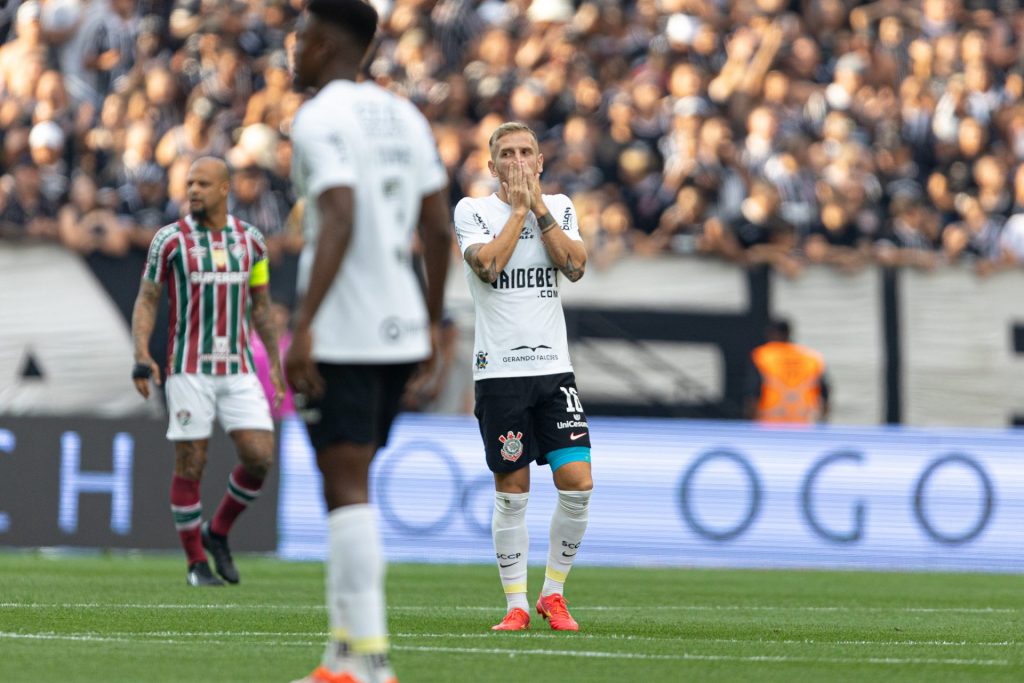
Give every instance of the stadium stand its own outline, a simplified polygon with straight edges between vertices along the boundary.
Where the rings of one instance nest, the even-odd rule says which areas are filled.
[[[964,260],[986,274],[1024,261],[1024,172],[1024,51],[1024,9],[1004,0],[924,0],[913,2],[638,0],[634,2],[547,0],[375,0],[385,19],[367,75],[411,97],[433,121],[456,198],[493,189],[480,141],[500,118],[522,119],[540,132],[548,160],[547,189],[574,195],[596,263],[606,265],[628,254],[697,253],[745,264],[768,263],[795,277],[806,262],[824,262],[852,271],[872,261],[925,268]],[[295,199],[290,186],[288,127],[302,96],[289,90],[286,63],[301,0],[11,0],[0,15],[0,117],[3,176],[0,186],[0,235],[7,239],[60,241],[80,252],[140,249],[156,227],[179,213],[187,159],[202,153],[225,154],[263,201],[236,199],[237,210],[275,217],[271,236],[276,253],[294,253],[300,243],[285,218]],[[78,225],[87,206],[104,214],[103,228]]]

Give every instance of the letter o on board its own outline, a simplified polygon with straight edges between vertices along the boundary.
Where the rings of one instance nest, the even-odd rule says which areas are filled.
[[[937,542],[949,545],[960,545],[975,539],[986,527],[991,516],[994,503],[994,488],[991,480],[981,465],[971,457],[957,452],[936,459],[928,465],[919,477],[914,491],[913,508],[914,515],[928,536]],[[965,532],[957,535],[946,534],[935,528],[925,514],[924,501],[929,480],[940,468],[952,463],[960,463],[975,472],[983,488],[984,496],[981,513],[973,527]]]
[[[702,455],[687,468],[680,485],[680,508],[686,524],[697,534],[709,540],[720,542],[731,540],[743,534],[755,520],[759,512],[762,493],[762,487],[758,476],[752,465],[740,454],[727,450],[712,450]],[[737,464],[749,481],[747,511],[743,520],[731,529],[721,530],[709,529],[698,520],[692,511],[693,488],[695,475],[706,463],[720,459],[728,460]]]

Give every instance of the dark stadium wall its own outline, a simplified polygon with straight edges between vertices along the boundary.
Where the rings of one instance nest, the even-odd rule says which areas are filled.
[[[1017,271],[981,279],[965,268],[926,272],[870,268],[856,274],[837,273],[829,268],[807,268],[798,278],[788,279],[764,269],[744,270],[720,263],[696,259],[631,260],[592,274],[562,292],[574,363],[588,414],[723,419],[740,418],[750,350],[763,340],[764,325],[771,314],[785,316],[795,323],[796,339],[824,353],[836,394],[831,420],[838,424],[894,424],[1002,427],[1024,421],[1024,319],[1016,303],[1021,279]],[[127,322],[130,318],[144,256],[133,252],[127,263],[99,258],[88,259],[88,265]],[[472,345],[472,307],[460,264],[453,264],[446,304],[468,345]],[[293,303],[296,257],[287,257],[272,269],[272,297],[284,303]],[[152,342],[154,357],[165,356],[166,334],[156,333]],[[156,329],[166,329],[166,303]]]
[[[601,339],[624,339],[630,342],[667,342],[705,344],[718,348],[724,364],[723,395],[720,400],[700,400],[674,403],[661,400],[640,404],[633,402],[587,399],[587,413],[599,415],[677,417],[708,419],[738,419],[743,417],[743,396],[751,349],[761,341],[769,315],[770,288],[771,282],[767,268],[757,268],[747,272],[748,308],[736,312],[624,310],[589,306],[569,306],[565,309],[570,343]],[[643,348],[638,344],[636,354],[644,354]],[[672,373],[674,368],[665,368],[665,372]]]

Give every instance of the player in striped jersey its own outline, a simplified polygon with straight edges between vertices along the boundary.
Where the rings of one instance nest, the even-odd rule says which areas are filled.
[[[207,156],[194,161],[187,176],[189,215],[159,230],[151,244],[132,318],[135,364],[132,375],[137,390],[148,399],[151,379],[160,385],[162,372],[148,350],[163,284],[168,284],[170,307],[166,394],[169,419],[167,438],[175,443],[176,458],[170,496],[174,522],[188,560],[187,582],[192,586],[223,584],[210,570],[204,548],[212,554],[218,574],[231,584],[240,581],[226,539],[237,516],[258,496],[274,455],[273,426],[267,401],[255,372],[248,336],[253,324],[269,352],[276,403],[283,398],[285,390],[277,348],[277,332],[272,320],[267,255],[263,237],[257,229],[226,213],[230,174],[223,160]],[[235,443],[240,463],[229,477],[227,492],[211,520],[203,522],[199,490],[215,415]]]

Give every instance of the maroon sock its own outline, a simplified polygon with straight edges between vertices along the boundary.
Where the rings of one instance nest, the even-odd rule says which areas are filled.
[[[242,465],[237,465],[229,477],[227,490],[211,521],[210,530],[215,534],[227,536],[237,517],[259,496],[264,480],[248,473]]]
[[[202,512],[200,500],[200,483],[196,480],[187,479],[175,474],[172,480],[170,496],[171,506],[175,527],[178,533],[189,564],[199,561],[206,561],[206,556],[202,546],[200,535],[200,527],[202,520]]]

